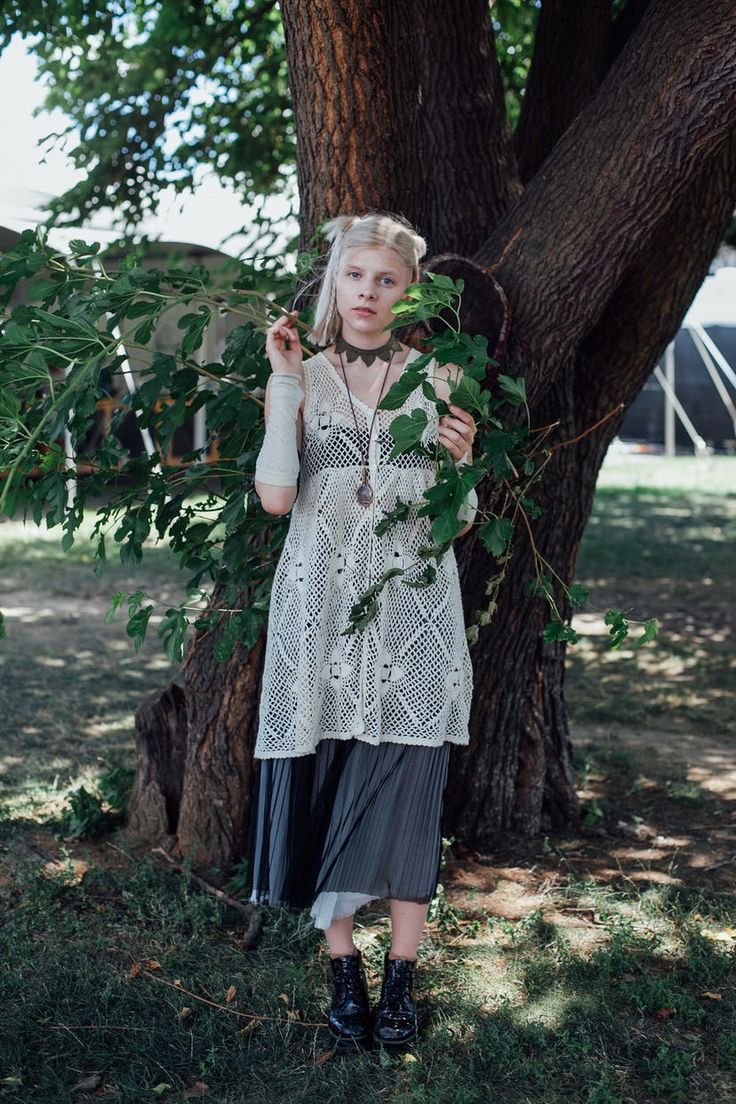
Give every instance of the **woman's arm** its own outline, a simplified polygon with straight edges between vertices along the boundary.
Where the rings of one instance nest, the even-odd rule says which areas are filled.
[[[278,377],[288,373],[275,373],[269,378],[266,388],[264,415],[266,430],[263,445],[256,464],[256,474],[260,471],[263,478],[255,477],[254,486],[263,507],[268,514],[280,515],[290,512],[297,497],[297,478],[303,431],[304,378],[303,370],[299,375],[293,373],[295,383],[282,384]],[[275,412],[275,421],[271,421],[271,430],[269,434],[272,400],[272,380],[277,380],[276,388],[279,407]],[[296,389],[298,385],[301,392],[301,400]]]
[[[266,349],[273,371],[267,383],[264,410],[266,429],[263,443],[256,462],[254,487],[266,512],[278,515],[290,512],[296,498],[303,425],[303,409],[305,394],[305,380],[298,332],[293,320],[299,312],[294,312],[292,317],[285,316],[268,328],[266,335]]]

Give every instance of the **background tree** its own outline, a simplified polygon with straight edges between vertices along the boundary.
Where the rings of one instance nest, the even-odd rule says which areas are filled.
[[[615,5],[608,0],[545,0],[537,21],[526,87],[513,132],[496,37],[503,35],[484,0],[455,4],[343,0],[281,3],[292,104],[303,245],[322,220],[340,211],[378,207],[404,212],[430,241],[433,268],[466,277],[466,327],[487,333],[502,355],[505,373],[525,376],[534,425],[558,424],[554,444],[568,443],[605,418],[600,428],[571,447],[556,447],[536,496],[548,509],[534,527],[538,548],[569,584],[601,462],[627,408],[675,332],[731,220],[736,198],[736,10],[729,0],[633,0]],[[477,681],[469,749],[453,749],[447,828],[469,845],[487,849],[506,831],[524,834],[565,824],[577,816],[564,697],[564,644],[545,645],[541,638],[543,611],[525,585],[532,573],[531,548],[519,542],[499,598],[499,613],[472,649]],[[217,633],[196,639],[186,659],[186,695],[175,705],[180,723],[172,724],[170,710],[140,722],[151,733],[179,733],[181,775],[168,787],[169,822],[186,854],[225,866],[243,851],[250,809],[253,744],[263,642],[236,650],[226,665],[215,664]],[[489,554],[473,538],[456,549],[468,608],[483,606]],[[496,5],[496,16],[523,25],[528,5]],[[190,12],[195,25],[206,24],[211,8],[199,4]],[[252,4],[233,11],[266,17],[274,7]],[[490,505],[495,488],[481,486],[481,505]],[[138,781],[162,790],[155,770]],[[139,786],[137,806],[144,826],[146,803]],[[132,205],[140,190],[125,177]],[[557,601],[569,616],[562,590]]]

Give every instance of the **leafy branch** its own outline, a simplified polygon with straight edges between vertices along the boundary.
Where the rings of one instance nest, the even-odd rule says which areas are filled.
[[[139,648],[156,605],[165,607],[158,631],[168,658],[180,661],[188,629],[218,633],[216,652],[224,660],[238,643],[252,647],[267,620],[271,583],[288,522],[266,514],[251,491],[256,457],[262,444],[264,394],[270,372],[263,333],[276,316],[287,313],[293,278],[274,266],[237,264],[222,277],[203,266],[151,268],[132,251],[114,271],[98,245],[73,240],[68,258],[50,248],[42,232],[26,231],[13,248],[0,256],[0,299],[5,305],[22,282],[26,300],[0,322],[0,510],[62,529],[62,549],[71,549],[88,508],[93,508],[94,571],[104,573],[111,542],[124,565],[136,566],[150,541],[166,541],[187,575],[180,604],[159,603],[143,592],[114,596],[112,611],[127,609],[126,633]],[[394,328],[441,317],[446,328],[432,339],[432,350],[415,357],[380,402],[383,409],[398,410],[418,387],[435,406],[434,420],[421,408],[395,417],[388,428],[394,442],[388,459],[413,451],[432,460],[435,479],[419,502],[398,502],[374,525],[377,536],[411,516],[427,530],[414,562],[387,572],[356,601],[346,632],[361,631],[377,613],[385,585],[431,586],[440,562],[465,524],[463,515],[471,491],[486,479],[499,491],[494,510],[478,510],[478,535],[499,568],[487,583],[488,604],[467,632],[470,640],[491,620],[512,553],[515,532],[520,519],[533,547],[537,592],[549,602],[553,619],[544,631],[548,639],[564,639],[552,578],[571,602],[573,593],[537,553],[531,523],[543,510],[528,493],[552,454],[548,439],[556,425],[533,428],[523,380],[499,374],[492,390],[483,386],[491,364],[486,338],[465,334],[460,327],[461,281],[434,274],[427,283],[413,285],[395,311]],[[432,365],[462,367],[462,379],[451,381],[449,401],[472,413],[479,428],[478,456],[459,468],[432,429],[450,407],[437,394]],[[197,418],[204,427],[204,444],[174,458],[174,439]],[[628,622],[619,611],[608,611],[614,648],[627,636]],[[208,360],[214,324],[227,331],[223,348]],[[154,339],[162,332],[167,353],[154,348]],[[644,636],[652,640],[657,625],[648,621]]]
[[[500,569],[486,581],[486,608],[473,612],[474,623],[466,630],[469,642],[477,641],[480,628],[489,624],[498,609],[498,593],[506,577],[513,550],[512,543],[520,519],[531,547],[534,577],[527,582],[528,591],[546,600],[552,617],[542,630],[545,642],[577,643],[578,635],[564,618],[555,594],[555,584],[571,607],[586,601],[587,591],[579,584],[568,585],[540,553],[531,522],[546,511],[529,493],[557,448],[576,443],[618,412],[617,408],[571,440],[550,445],[547,439],[558,423],[532,428],[524,378],[497,374],[496,391],[483,387],[489,365],[499,366],[489,354],[486,337],[468,335],[461,330],[460,305],[464,284],[445,275],[429,273],[429,282],[411,286],[394,311],[396,318],[392,328],[440,318],[446,329],[432,339],[430,351],[414,359],[378,406],[397,410],[419,386],[437,408],[437,420],[449,411],[449,404],[437,396],[433,381],[425,374],[432,363],[462,368],[462,378],[450,381],[449,402],[473,414],[481,443],[478,458],[459,471],[449,451],[438,443],[434,456],[434,477],[420,504],[399,503],[380,520],[373,531],[380,536],[414,510],[415,518],[430,518],[429,534],[434,544],[420,547],[417,558],[404,567],[389,570],[363,593],[352,609],[348,632],[361,631],[378,613],[380,592],[399,576],[412,572],[421,561],[432,555],[438,564],[465,523],[461,519],[471,490],[487,479],[501,492],[494,510],[477,510],[478,536]],[[423,440],[431,422],[422,409],[414,408],[410,414],[397,417],[388,428],[395,442],[388,459],[410,451],[428,455]],[[605,616],[611,632],[611,647],[617,648],[629,632],[629,623],[620,610],[608,610]],[[637,645],[656,638],[658,627],[655,619],[646,622]],[[524,422],[501,418],[506,409],[524,408]],[[407,577],[405,585],[418,585]]]

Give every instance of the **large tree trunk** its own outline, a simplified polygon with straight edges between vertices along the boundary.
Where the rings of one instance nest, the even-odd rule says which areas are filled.
[[[591,0],[582,19],[574,0],[545,0],[522,119],[513,139],[507,127],[487,5],[480,0],[463,5],[346,0],[282,1],[297,129],[303,241],[308,242],[319,221],[341,212],[372,208],[395,209],[416,222],[436,250],[463,254],[491,268],[509,300],[512,324],[504,339],[504,371],[525,376],[536,425],[559,421],[552,458],[535,496],[548,510],[532,527],[537,548],[567,583],[573,579],[579,544],[591,509],[597,472],[623,414],[673,335],[706,271],[736,204],[736,10],[730,0],[631,0],[614,23],[606,0]],[[476,685],[468,749],[454,748],[446,804],[449,830],[468,845],[488,850],[507,833],[526,835],[574,821],[577,813],[564,694],[564,648],[540,639],[547,607],[523,588],[533,573],[529,534],[519,531],[496,615],[472,649]],[[253,782],[252,753],[264,642],[224,666],[213,662],[211,640],[197,641],[187,660],[188,744],[178,831],[181,850],[224,868],[244,852]],[[480,542],[470,535],[456,545],[467,614],[486,605],[485,581],[496,569]],[[491,307],[469,286],[467,308],[479,330],[497,327],[497,296]],[[618,408],[619,412],[576,443],[569,442]],[[481,507],[493,503],[494,487],[480,487]]]

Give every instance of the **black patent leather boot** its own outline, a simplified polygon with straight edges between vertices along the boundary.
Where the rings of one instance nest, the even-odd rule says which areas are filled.
[[[380,1001],[376,1012],[373,1036],[374,1041],[388,1050],[400,1050],[412,1043],[417,1038],[418,1028],[417,1014],[412,998],[412,988],[415,960],[391,959],[387,950],[384,960],[384,973]]]
[[[362,967],[362,960],[359,950],[355,954],[339,956],[330,959],[333,983],[333,998],[328,1014],[328,1027],[333,1037],[341,1048],[350,1048],[354,1046],[361,1046],[370,1041],[372,1022],[368,994]]]

